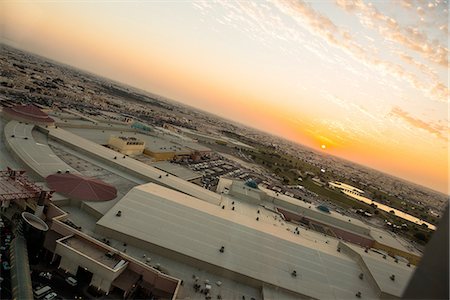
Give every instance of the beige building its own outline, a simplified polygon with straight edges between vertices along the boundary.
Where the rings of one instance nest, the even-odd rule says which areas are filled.
[[[115,150],[127,155],[133,155],[142,154],[144,151],[145,146],[145,142],[138,139],[134,137],[118,136],[111,136],[108,142],[108,146]]]
[[[155,297],[159,299],[176,299],[181,280],[163,273],[157,269],[99,241],[72,227],[67,224],[68,214],[53,204],[49,204],[46,218],[51,225],[44,242],[44,248],[53,254],[53,261],[57,263],[60,270],[65,271],[67,275],[86,282],[100,292],[108,294],[114,289],[123,294],[124,299],[133,295],[138,289],[145,299]]]
[[[236,210],[222,208],[221,204],[213,204],[155,184],[150,183],[135,187],[128,193],[96,223],[96,233],[104,236],[108,236],[139,248],[144,249],[193,266],[199,269],[218,274],[244,284],[260,289],[264,299],[300,299],[304,298],[325,299],[353,299],[357,293],[367,299],[381,298],[382,294],[390,298],[400,297],[414,269],[403,262],[396,263],[393,258],[383,259],[380,254],[371,251],[366,253],[363,247],[355,246],[345,253],[337,247],[348,249],[353,246],[341,240],[330,237],[323,239],[322,235],[303,231],[299,236],[285,229],[290,225],[275,225],[268,220],[274,215],[258,213],[257,208],[263,212],[263,207],[252,207],[253,218],[240,214],[240,210],[248,206],[242,202],[236,202]],[[364,277],[371,280],[363,280],[359,277],[362,272]],[[395,282],[388,277],[395,273]],[[377,269],[377,263],[383,267]],[[262,219],[257,221],[256,215]]]

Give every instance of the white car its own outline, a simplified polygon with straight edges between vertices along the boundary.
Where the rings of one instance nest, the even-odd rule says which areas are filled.
[[[53,275],[49,272],[42,272],[38,275],[41,277],[45,278],[49,280],[51,280],[52,276]]]
[[[72,277],[67,277],[65,281],[72,286],[76,286],[78,282],[77,281],[76,279]]]
[[[57,294],[54,292],[52,292],[48,294],[42,299],[47,300],[51,300],[57,297]]]

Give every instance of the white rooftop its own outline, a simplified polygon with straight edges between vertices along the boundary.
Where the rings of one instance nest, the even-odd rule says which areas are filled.
[[[375,290],[366,282],[361,282],[357,275],[362,271],[357,263],[344,254],[337,252],[335,245],[319,244],[301,237],[294,237],[292,233],[268,223],[258,221],[230,210],[222,210],[219,205],[214,205],[187,195],[153,184],[147,184],[134,188],[97,222],[97,226],[102,230],[121,233],[171,250],[208,263],[219,269],[227,269],[264,283],[271,284],[296,293],[322,299],[332,299],[353,298],[357,291],[361,291],[368,297],[376,298]],[[115,215],[118,210],[122,211],[121,218]],[[297,271],[298,277],[291,276],[293,270]],[[224,254],[219,251],[221,246],[225,247]]]
[[[112,136],[122,136],[135,137],[140,140],[145,142],[145,148],[153,152],[172,152],[181,153],[181,154],[191,152],[187,148],[169,141],[159,138],[159,137],[147,135],[135,132],[131,128],[123,129],[116,129],[112,127],[110,130],[99,129],[91,128],[65,128],[65,130],[69,131],[77,135],[94,142],[103,145],[108,144],[109,138]]]
[[[193,171],[185,167],[166,161],[161,161],[150,164],[154,167],[158,169],[178,177],[185,180],[193,180],[199,178],[203,176],[201,173]]]
[[[369,230],[369,226],[357,219],[347,216],[342,215],[331,210],[327,213],[322,212],[316,209],[313,204],[310,204],[289,196],[275,192],[266,188],[259,184],[258,188],[263,191],[269,196],[283,201],[299,208],[305,209],[309,210],[314,209],[315,212],[318,212],[323,215],[332,217],[332,219],[336,219],[341,221],[344,223],[349,223],[349,225],[356,226],[364,229]]]
[[[6,142],[18,158],[26,165],[39,175],[44,178],[49,175],[54,174],[60,169],[64,173],[67,169],[72,173],[79,173],[54,154],[47,144],[43,144],[35,141],[32,132],[34,125],[23,123],[16,121],[11,121],[5,126],[4,131]]]
[[[401,297],[408,284],[411,277],[415,270],[413,266],[408,267],[406,263],[399,261],[398,263],[394,263],[394,259],[388,256],[385,260],[381,254],[371,251],[365,253],[362,249],[351,244],[347,243],[346,246],[363,259],[360,262],[367,268],[374,279],[377,286],[381,292],[398,297]],[[395,280],[390,279],[391,275],[395,275]]]
[[[371,227],[371,232],[370,234],[372,238],[376,241],[380,243],[400,250],[418,255],[422,255],[418,250],[413,247],[409,242],[405,241],[402,244],[400,241],[400,237],[397,236],[393,233],[388,232],[384,230],[379,229],[375,227]]]
[[[221,196],[211,191],[172,175],[166,176],[168,174],[153,167],[129,157],[124,156],[113,150],[102,146],[72,133],[61,128],[50,128],[45,128],[48,132],[49,137],[80,151],[88,154],[102,161],[102,163],[109,163],[122,170],[136,175],[145,180],[159,183],[208,202],[220,204]]]

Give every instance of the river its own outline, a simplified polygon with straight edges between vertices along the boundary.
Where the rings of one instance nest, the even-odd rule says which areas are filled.
[[[369,204],[374,204],[376,205],[378,209],[388,212],[394,211],[394,212],[396,216],[404,219],[414,223],[420,225],[424,224],[428,226],[429,229],[436,230],[436,226],[418,218],[391,207],[381,203],[379,203],[368,198],[358,195],[353,194],[346,191],[341,191],[345,194],[357,200],[365,203],[371,205]]]

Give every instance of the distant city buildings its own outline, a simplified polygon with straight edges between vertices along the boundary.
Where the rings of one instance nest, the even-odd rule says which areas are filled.
[[[364,191],[362,190],[347,184],[341,182],[335,181],[333,181],[328,183],[328,186],[334,189],[336,189],[352,194],[356,195],[360,195],[360,196],[364,194]]]
[[[320,202],[319,196],[300,185],[286,187],[251,158],[259,146],[273,147],[280,156],[294,153],[301,161],[326,172],[303,170],[293,175],[305,174],[323,188],[333,188],[359,196],[365,191],[340,182],[325,183],[323,177],[334,170],[360,187],[371,181],[375,173],[357,170],[352,164],[327,157],[281,139],[213,117],[132,89],[31,57],[24,57],[9,48],[0,56],[9,58],[0,61],[14,85],[8,81],[0,87],[8,97],[2,112],[0,157],[3,163],[11,157],[34,179],[25,178],[22,171],[8,169],[0,173],[0,198],[2,202],[2,217],[12,223],[12,252],[15,258],[11,260],[16,298],[29,299],[36,281],[36,254],[47,268],[65,280],[63,293],[70,289],[87,299],[107,294],[111,297],[133,299],[300,299],[401,298],[421,255],[410,243],[391,233],[359,220],[354,214]],[[27,247],[24,237],[31,227],[22,228],[23,221],[41,230],[43,242]],[[34,292],[59,288],[53,281],[47,281],[48,289],[41,285]],[[39,106],[20,106],[11,110],[19,102],[39,102]],[[376,179],[389,191],[392,179]],[[29,247],[32,259],[26,260]],[[232,138],[221,135],[226,131]],[[408,186],[402,192],[412,191]]]

